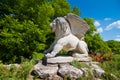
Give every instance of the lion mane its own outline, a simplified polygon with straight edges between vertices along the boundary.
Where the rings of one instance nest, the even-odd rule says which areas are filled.
[[[53,32],[55,32],[56,37],[59,38],[63,37],[70,34],[71,32],[69,24],[65,18],[63,17],[57,17],[57,18],[53,20],[54,21],[50,24],[50,28],[51,27]]]

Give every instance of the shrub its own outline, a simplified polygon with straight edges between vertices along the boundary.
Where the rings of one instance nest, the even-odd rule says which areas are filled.
[[[100,64],[101,67],[105,70],[107,74],[105,75],[109,75],[113,74],[120,79],[120,74],[119,76],[120,70],[120,65],[119,67],[120,63],[120,55],[113,55],[111,59],[111,61],[108,61]],[[110,77],[108,76],[107,76],[108,78]],[[112,79],[111,78],[111,80],[112,80]]]
[[[27,60],[26,62],[26,59],[24,63],[23,61],[20,65],[21,66],[17,66],[13,65],[15,64],[7,65],[0,64],[0,80],[24,80],[28,79],[29,80],[28,77],[29,79],[29,73],[32,68],[34,63],[33,60],[29,61]]]
[[[36,25],[31,21],[27,21],[21,22],[23,23],[18,22],[18,20],[8,16],[7,15],[4,21],[3,20],[4,28],[5,29],[1,30],[0,35],[0,59],[4,61],[2,62],[21,62],[21,56],[24,56],[26,58],[30,58],[28,59],[32,58],[33,51],[34,52],[39,52],[45,48],[45,44],[44,43],[46,39],[45,40],[44,32],[38,28],[37,29],[38,25]]]

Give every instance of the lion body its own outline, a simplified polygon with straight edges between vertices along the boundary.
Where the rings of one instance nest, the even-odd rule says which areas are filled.
[[[63,50],[61,49],[68,51],[76,51],[81,53],[85,55],[86,56],[88,56],[88,50],[87,45],[84,41],[80,40],[74,35],[71,33],[70,27],[68,23],[65,19],[66,18],[60,17],[59,17],[54,20],[53,21],[50,25],[50,27],[51,27],[53,32],[55,32],[56,38],[55,40],[51,45],[49,49],[45,51],[46,54],[47,52],[46,57],[54,57],[57,53],[58,55],[59,51]]]

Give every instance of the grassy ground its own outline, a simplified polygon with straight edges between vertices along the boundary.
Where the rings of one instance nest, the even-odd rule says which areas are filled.
[[[116,77],[120,79],[120,54],[117,54],[112,56],[112,60],[110,61],[105,62],[101,63],[100,62],[100,66],[106,71],[106,77],[107,75],[106,80],[114,80],[109,78],[111,78],[110,75],[116,76]]]
[[[34,64],[35,60],[34,59],[32,60],[23,60],[23,61],[20,65],[20,67],[17,67],[13,65],[11,65],[8,67],[4,66],[1,62],[0,65],[0,80],[31,80],[29,77],[29,73],[32,68],[33,67],[35,63]],[[120,55],[116,54],[118,55],[114,55],[113,54],[112,59],[111,61],[104,62],[99,64],[106,72],[105,77],[104,75],[103,80],[112,80],[116,79],[112,77],[111,76],[112,73],[114,77],[115,76],[119,78],[120,80]],[[78,64],[77,62],[73,62],[72,65],[79,67],[84,66],[88,67],[89,66]],[[79,79],[82,80],[84,79]],[[85,77],[84,78],[85,80]]]
[[[33,62],[34,63],[32,60],[30,61],[27,60],[25,61],[20,64],[16,66],[14,64],[8,65],[3,65],[1,62],[0,67],[0,80],[27,80],[28,77],[29,79],[29,72],[33,66]]]

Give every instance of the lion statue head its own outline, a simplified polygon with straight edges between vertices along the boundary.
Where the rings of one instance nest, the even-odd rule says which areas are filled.
[[[67,21],[64,17],[59,17],[55,18],[50,24],[51,29],[52,27],[52,32],[55,32],[56,37],[62,37],[67,35],[71,33],[70,27],[68,22]]]

